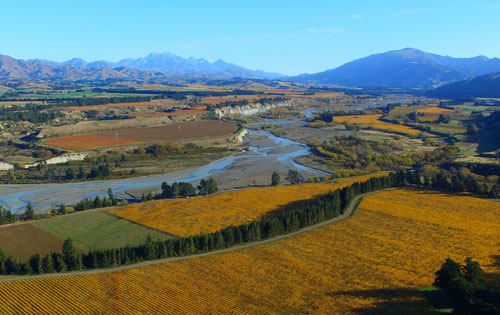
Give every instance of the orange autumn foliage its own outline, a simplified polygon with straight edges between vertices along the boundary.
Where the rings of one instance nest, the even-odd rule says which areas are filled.
[[[373,176],[381,176],[387,173],[381,173],[373,175],[368,175],[343,179],[335,183],[304,184],[291,186],[252,188],[220,193],[213,196],[189,199],[163,200],[137,204],[132,204],[122,207],[117,207],[107,212],[129,220],[179,236],[186,236],[214,232],[230,225],[239,225],[259,219],[266,213],[295,202],[310,199],[328,192],[351,184],[357,181],[364,181]]]
[[[349,314],[366,313],[421,314],[434,313],[429,303],[418,290],[432,283],[435,272],[448,256],[461,262],[468,256],[475,257],[489,274],[500,274],[500,269],[494,258],[498,253],[498,240],[500,236],[500,205],[496,202],[476,198],[410,190],[392,190],[365,197],[354,217],[285,239],[227,253],[98,274],[90,274],[0,283],[0,311],[4,314],[33,313],[73,313],[210,314]]]
[[[374,114],[372,115],[346,116],[335,116],[334,121],[338,123],[344,123],[357,124],[363,127],[369,127],[382,130],[389,131],[393,131],[406,134],[413,135],[419,135],[422,131],[415,129],[402,125],[395,124],[389,123],[379,120],[383,116],[379,114]]]

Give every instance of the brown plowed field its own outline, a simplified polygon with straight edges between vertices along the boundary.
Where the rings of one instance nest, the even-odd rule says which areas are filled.
[[[228,135],[234,132],[236,128],[236,124],[220,121],[205,120],[205,121],[190,122],[179,124],[174,124],[154,127],[126,129],[115,131],[111,131],[85,135],[80,135],[52,138],[45,141],[45,144],[69,150],[85,150],[103,147],[155,142],[185,140]]]
[[[64,241],[56,236],[30,224],[18,224],[20,225],[5,226],[0,228],[0,245],[6,254],[13,257],[17,257],[22,261],[26,261],[33,253],[37,252],[44,255],[50,252],[60,252]]]

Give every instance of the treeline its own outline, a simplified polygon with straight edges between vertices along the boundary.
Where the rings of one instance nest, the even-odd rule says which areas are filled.
[[[182,97],[185,99],[187,95],[199,97],[204,97],[215,96],[217,97],[233,95],[253,95],[261,93],[250,90],[246,90],[236,89],[232,91],[184,91],[162,90],[138,90],[132,87],[130,88],[96,88],[92,89],[92,92],[101,93],[105,92],[110,93],[120,93],[147,94],[164,95],[169,97],[167,98],[173,98]]]
[[[175,182],[171,185],[165,182],[163,182],[161,187],[162,191],[156,194],[148,193],[143,193],[141,197],[141,202],[152,200],[180,198],[192,197],[198,195],[209,195],[218,191],[218,187],[214,178],[211,177],[207,179],[202,179],[196,189],[191,183],[183,182]],[[101,197],[97,196],[92,199],[88,198],[82,200],[72,206],[75,211],[81,211],[99,208],[103,208],[123,204],[123,200],[121,203],[113,193],[112,189],[108,189],[108,196]],[[59,214],[66,214],[66,211],[63,211],[60,207]],[[61,205],[61,207],[65,207],[65,205]]]
[[[5,207],[0,206],[0,225],[14,223],[17,219],[16,215],[11,212],[11,211],[4,208]]]
[[[357,182],[347,187],[330,192],[318,198],[306,205],[266,215],[260,220],[237,226],[230,226],[216,232],[174,239],[160,240],[156,241],[148,237],[144,243],[138,246],[129,246],[113,249],[94,250],[82,255],[73,248],[71,240],[66,240],[61,254],[57,253],[50,254],[43,258],[38,254],[33,255],[27,262],[23,263],[8,257],[0,261],[0,265],[8,265],[8,268],[0,268],[1,272],[7,274],[21,274],[72,271],[73,270],[103,268],[107,268],[150,260],[189,255],[228,248],[236,245],[263,240],[297,231],[303,228],[329,220],[343,214],[357,195],[392,187],[394,183],[394,174],[383,177],[375,177],[361,183]],[[59,267],[47,269],[43,268],[46,259]]]
[[[366,115],[366,112],[362,110],[341,111],[330,111],[330,110],[321,113],[314,118],[313,120],[321,120],[327,123],[329,123],[333,121],[335,116],[339,116],[362,115]]]
[[[123,97],[89,97],[66,99],[56,99],[55,102],[65,106],[88,106],[109,104],[120,103],[145,102],[151,101],[152,97],[150,96],[125,96]]]
[[[31,123],[45,123],[51,121],[56,118],[65,116],[59,111],[52,110],[48,111],[48,106],[37,104],[27,104],[23,106],[13,105],[10,107],[0,107],[0,121],[12,121],[16,122],[21,121],[27,121]]]
[[[490,190],[485,183],[480,183],[470,174],[466,176],[460,173],[450,175],[447,171],[441,170],[433,176],[431,177],[422,174],[420,170],[415,171],[410,171],[406,172],[402,171],[395,172],[395,184],[398,186],[416,186],[424,188],[438,190],[453,193],[461,193],[466,192],[478,195],[492,197],[496,198],[500,196],[500,178],[498,181]]]

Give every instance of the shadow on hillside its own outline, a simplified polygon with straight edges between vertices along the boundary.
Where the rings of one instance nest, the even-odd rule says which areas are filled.
[[[486,273],[486,280],[491,289],[491,295],[492,301],[500,311],[500,273]],[[494,255],[492,257],[494,261],[493,266],[497,268],[500,268],[500,255]]]
[[[436,313],[430,303],[437,302],[442,298],[440,291],[426,292],[425,293],[415,289],[395,288],[389,288],[385,289],[361,290],[333,292],[327,295],[331,297],[345,296],[360,297],[369,300],[376,300],[375,306],[371,306],[355,308],[349,311],[355,314],[369,315],[376,314],[434,314]],[[449,305],[439,305],[439,307],[446,307]]]
[[[284,212],[290,211],[306,206],[315,202],[320,196],[309,199],[297,200],[298,201],[291,202],[284,205],[279,206],[274,209],[266,214],[266,216],[275,216],[280,214]]]

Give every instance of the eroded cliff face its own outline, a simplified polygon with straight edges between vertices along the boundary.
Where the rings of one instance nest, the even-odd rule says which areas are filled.
[[[46,160],[42,162],[48,165],[55,164],[63,164],[69,161],[83,161],[87,156],[84,154],[78,153],[76,154],[64,154],[60,156],[51,158]],[[26,170],[28,168],[35,167],[40,163],[35,163],[33,164],[25,165]]]
[[[0,171],[2,171],[14,169],[14,166],[10,164],[4,162],[0,162]]]
[[[290,102],[287,100],[282,102],[262,103],[258,103],[250,104],[242,106],[229,107],[223,107],[215,110],[215,114],[220,118],[235,115],[246,116],[250,116],[259,113],[264,112],[271,109],[279,107],[287,107],[291,106]]]

